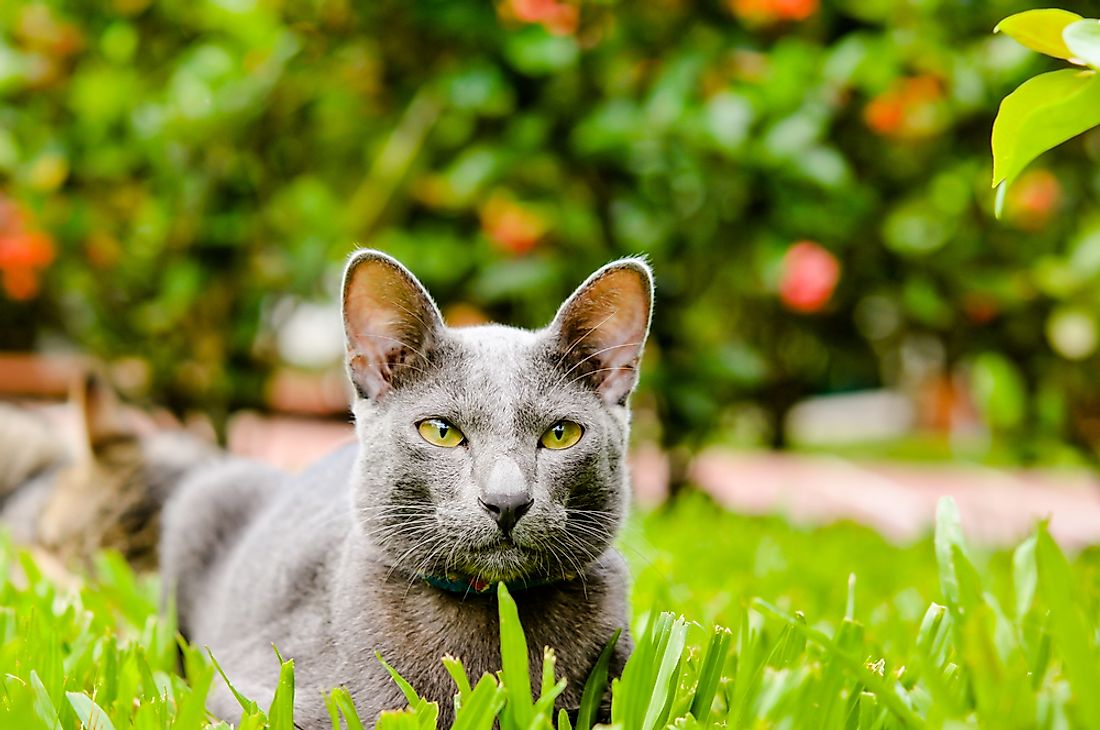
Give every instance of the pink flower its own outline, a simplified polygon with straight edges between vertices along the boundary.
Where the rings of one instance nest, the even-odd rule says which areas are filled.
[[[833,254],[816,242],[806,240],[794,243],[788,250],[783,259],[779,293],[781,300],[787,308],[800,313],[814,313],[823,309],[829,301],[838,282],[841,268],[839,262]]]

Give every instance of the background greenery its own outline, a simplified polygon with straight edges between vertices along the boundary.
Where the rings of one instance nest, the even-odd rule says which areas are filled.
[[[280,359],[276,333],[297,308],[332,301],[342,259],[356,242],[383,247],[420,274],[456,322],[492,317],[524,325],[541,325],[583,275],[615,255],[646,252],[659,274],[659,305],[640,404],[660,417],[642,425],[669,446],[693,447],[748,420],[775,443],[782,443],[781,418],[799,397],[883,385],[911,388],[921,399],[971,400],[987,426],[1025,459],[1049,453],[1048,443],[1093,441],[1100,407],[1096,370],[1100,220],[1095,213],[1100,136],[1090,133],[1044,156],[1010,191],[1004,222],[993,221],[989,132],[998,101],[1026,77],[1058,65],[990,32],[999,19],[1034,4],[1020,1],[856,0],[663,0],[634,4],[603,0],[409,0],[356,3],[346,0],[15,0],[0,4],[0,350],[77,348],[129,366],[131,391],[179,411],[196,406],[216,414],[264,402],[267,378]],[[1089,3],[1062,4],[1087,15]]]

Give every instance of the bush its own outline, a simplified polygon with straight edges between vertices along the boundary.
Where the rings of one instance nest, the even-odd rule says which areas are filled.
[[[716,439],[731,403],[756,403],[777,425],[790,404],[806,394],[908,382],[927,359],[938,372],[975,367],[979,378],[999,377],[995,397],[1020,402],[1019,409],[978,400],[995,432],[1016,439],[1025,455],[1050,438],[1087,441],[1100,398],[1095,382],[1100,220],[1090,213],[1100,136],[1089,134],[1048,155],[1019,179],[1007,196],[1004,225],[991,219],[989,132],[998,101],[1025,78],[1052,65],[990,29],[1025,3],[1013,0],[965,4],[876,0],[618,3],[556,0],[350,2],[331,0],[278,4],[249,0],[115,0],[111,3],[15,0],[0,7],[0,270],[0,349],[70,342],[108,359],[143,360],[149,396],[177,409],[198,406],[217,413],[262,402],[265,379],[278,360],[273,334],[296,302],[331,301],[340,264],[354,242],[380,246],[408,263],[459,319],[497,318],[525,325],[541,325],[584,274],[615,255],[647,252],[659,275],[659,303],[641,400],[658,408],[666,446]]]

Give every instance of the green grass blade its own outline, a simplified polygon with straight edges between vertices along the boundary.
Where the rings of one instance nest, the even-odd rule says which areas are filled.
[[[115,730],[115,727],[104,710],[84,693],[72,692],[67,692],[66,695],[74,711],[86,730]]]
[[[665,640],[661,642],[659,654],[655,657],[659,661],[654,691],[647,705],[642,725],[643,730],[652,730],[663,725],[663,715],[666,711],[675,688],[669,686],[674,683],[674,676],[680,664],[686,640],[687,624],[682,617],[677,619],[669,628]]]
[[[420,722],[416,711],[410,708],[402,710],[395,710],[383,711],[380,715],[375,726],[377,730],[420,730]]]
[[[230,681],[220,665],[208,647],[207,648],[208,655],[216,670],[232,693],[242,708],[245,714],[256,714],[259,710],[258,705],[252,700],[240,693]]]
[[[1050,535],[1044,523],[1038,529],[1036,548],[1039,585],[1044,603],[1050,610],[1050,629],[1064,664],[1066,676],[1074,692],[1074,701],[1080,712],[1082,726],[1100,728],[1100,668],[1095,645],[1095,632],[1090,630],[1080,610],[1079,588],[1065,557]]]
[[[567,681],[564,677],[559,680],[556,679],[555,671],[556,665],[556,656],[552,648],[544,646],[543,672],[539,698],[534,704],[534,716],[532,722],[534,726],[553,727],[553,709],[556,698],[561,695],[567,685]]]
[[[589,730],[595,723],[598,711],[607,690],[610,661],[622,631],[622,628],[616,630],[601,652],[587,680],[583,691],[577,718],[576,730]]]
[[[293,718],[294,712],[294,660],[290,659],[281,663],[278,683],[268,713],[270,730],[295,730]]]
[[[455,683],[458,690],[458,695],[463,703],[472,691],[468,675],[461,660],[449,655],[444,657],[442,661],[446,670]]]
[[[61,730],[61,725],[57,711],[44,685],[36,672],[32,669],[29,676],[34,698],[34,713],[41,723],[43,728],[50,730]]]
[[[506,701],[506,690],[497,684],[495,678],[487,674],[482,677],[463,702],[461,707],[456,714],[456,718],[451,730],[490,730]]]
[[[714,699],[732,640],[732,633],[729,629],[722,627],[716,627],[711,637],[699,674],[698,682],[690,711],[692,715],[701,723],[705,723],[709,716]]]
[[[409,682],[402,677],[394,668],[385,661],[379,652],[374,652],[377,659],[387,671],[404,695],[410,707],[415,708],[421,699]]]
[[[1013,554],[1013,583],[1015,591],[1015,606],[1017,619],[1022,619],[1030,609],[1033,603],[1038,583],[1038,575],[1035,555],[1036,551],[1037,538],[1033,535],[1018,546]]]
[[[348,730],[363,730],[364,726],[348,690],[341,687],[332,690],[326,699],[326,704],[329,709],[330,717],[334,717],[337,710],[343,718]],[[334,730],[340,730],[337,719],[334,725]]]
[[[869,670],[861,660],[845,652],[838,643],[820,631],[809,627],[761,599],[754,599],[751,604],[754,609],[785,622],[805,634],[806,638],[828,651],[841,667],[851,673],[876,694],[881,702],[887,706],[904,727],[923,727],[924,723],[901,698],[897,685]]]
[[[502,730],[526,730],[530,727],[534,714],[529,668],[528,650],[525,636],[519,619],[517,607],[503,582],[498,585],[498,604],[500,627],[502,670],[501,674],[507,697],[502,724]]]
[[[957,611],[960,604],[960,591],[954,565],[952,547],[962,541],[962,535],[957,506],[953,498],[944,496],[938,501],[935,522],[935,551],[939,568],[940,588],[949,607]]]

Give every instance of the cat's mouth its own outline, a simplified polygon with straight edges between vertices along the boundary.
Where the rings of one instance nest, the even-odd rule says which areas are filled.
[[[471,573],[491,581],[509,581],[526,579],[532,576],[538,561],[529,549],[518,543],[510,536],[501,535],[470,553],[467,559],[467,568]]]

